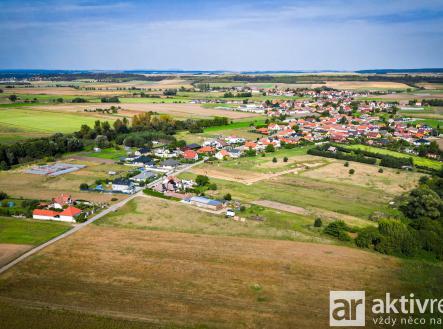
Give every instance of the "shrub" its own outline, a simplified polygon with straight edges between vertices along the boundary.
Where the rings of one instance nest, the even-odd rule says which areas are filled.
[[[352,239],[347,232],[342,230],[343,231],[339,231],[338,235],[338,239],[341,241],[351,241]]]
[[[89,185],[86,183],[81,183],[80,186],[80,190],[87,190],[89,189]]]
[[[232,197],[230,193],[228,193],[222,198],[227,201],[233,200],[232,199]]]
[[[432,190],[426,185],[421,185],[421,186],[412,190],[406,198],[405,203],[400,206],[400,210],[409,218],[416,219],[424,217],[428,217],[432,219],[436,219],[440,218],[441,214],[441,209],[443,209],[443,202],[437,193]]]
[[[361,248],[369,248],[373,245],[377,245],[380,241],[381,237],[380,233],[376,227],[369,227],[362,229],[355,240],[356,245]]]
[[[275,152],[275,148],[273,144],[268,144],[265,148],[265,152]]]
[[[202,175],[198,175],[195,180],[198,186],[204,186],[208,184],[209,184],[209,178],[206,176]]]
[[[356,172],[355,171],[354,169],[350,169],[349,172],[350,175],[352,175]]]
[[[338,238],[340,234],[341,231],[345,231],[345,232],[349,230],[349,228],[344,221],[338,220],[330,223],[325,227],[324,232],[325,233],[327,234]]]
[[[283,162],[286,162],[284,163],[288,162],[288,157],[285,156],[283,159]]]
[[[0,200],[3,200],[8,198],[8,197],[7,193],[6,193],[2,191],[0,191]]]
[[[415,235],[406,225],[399,221],[395,220],[384,219],[379,221],[379,231],[381,235],[380,243],[376,245],[376,250],[383,253],[390,254],[400,254],[408,256],[412,256],[415,252],[418,246],[416,240],[417,242]]]
[[[275,163],[277,162],[277,158],[275,157],[273,157],[272,162]]]
[[[383,168],[379,168],[378,172],[381,173],[385,172],[384,171]]]
[[[320,227],[322,226],[322,222],[321,218],[316,218],[314,222],[314,227]]]
[[[345,167],[349,167],[349,163],[347,160],[344,164]]]
[[[213,191],[217,190],[217,185],[214,183],[210,183],[208,186],[208,190],[215,190]]]

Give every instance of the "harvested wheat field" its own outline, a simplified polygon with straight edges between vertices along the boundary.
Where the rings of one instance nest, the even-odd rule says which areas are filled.
[[[125,103],[123,98],[121,103],[110,104],[96,103],[87,103],[54,105],[31,107],[32,110],[39,111],[50,111],[62,113],[77,113],[80,115],[100,117],[110,119],[115,119],[118,117],[94,112],[85,112],[84,109],[93,110],[100,108],[108,108],[112,105],[121,107],[122,109],[117,113],[121,116],[129,116],[131,117],[138,114],[151,111],[163,114],[168,114],[174,117],[181,118],[201,118],[218,116],[222,116],[234,119],[239,119],[243,118],[256,117],[257,115],[253,113],[240,112],[218,109],[209,109],[197,104],[183,103],[178,104],[172,103],[161,103],[157,104],[143,103]]]
[[[31,245],[23,244],[18,244],[0,243],[0,266],[2,266],[8,263],[28,250],[32,248],[32,246]]]
[[[78,89],[70,87],[39,87],[37,88],[14,88],[8,89],[8,93],[17,94],[40,95],[48,95],[61,96],[65,95],[74,96],[93,96],[122,95],[126,95],[131,91],[121,90],[90,90]]]
[[[92,226],[52,245],[37,255],[15,267],[1,276],[0,303],[6,303],[15,309],[5,308],[7,312],[20,312],[23,323],[28,313],[40,309],[64,310],[65,317],[92,315],[156,324],[175,324],[181,327],[203,325],[213,328],[328,328],[328,299],[330,290],[366,290],[369,297],[380,296],[385,290],[396,291],[396,277],[400,267],[400,260],[343,247],[284,241],[278,241],[108,228]],[[13,317],[5,314],[4,318],[13,321]],[[49,316],[48,321],[54,320]]]

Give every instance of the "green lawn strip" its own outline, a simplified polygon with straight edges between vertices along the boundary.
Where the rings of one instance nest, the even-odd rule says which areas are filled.
[[[27,219],[19,219],[3,217],[0,217],[0,243],[6,243],[25,244],[38,245],[65,232],[71,228],[69,224],[57,222],[45,222]]]
[[[231,129],[244,128],[249,128],[253,129],[255,124],[256,125],[263,125],[265,122],[265,120],[261,118],[257,119],[250,119],[247,121],[237,121],[227,125],[220,126],[216,126],[205,128],[204,131],[205,133],[210,132],[221,132],[225,130]]]
[[[122,157],[123,157],[127,156],[127,152],[123,149],[119,150],[117,150],[113,148],[106,148],[108,149],[103,149],[99,152],[92,152],[84,153],[83,155],[90,157],[92,157],[104,159],[118,160]]]

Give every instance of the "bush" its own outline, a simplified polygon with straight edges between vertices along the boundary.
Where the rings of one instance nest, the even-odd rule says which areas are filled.
[[[272,162],[275,163],[277,162],[277,158],[275,157],[273,157]]]
[[[268,144],[265,148],[265,152],[269,153],[271,152],[275,152],[275,148],[273,144]]]
[[[400,210],[408,217],[412,219],[416,219],[426,217],[433,219],[438,219],[442,215],[440,211],[443,209],[443,202],[439,195],[428,187],[427,185],[421,185],[421,186],[412,190],[407,197],[404,204],[400,206]]]
[[[412,256],[416,251],[418,246],[416,236],[406,225],[399,221],[395,220],[384,219],[379,221],[379,231],[381,235],[380,243],[375,246],[376,250],[383,253],[390,254],[400,254],[408,256]]]
[[[368,227],[363,229],[362,229],[355,240],[356,245],[361,248],[369,248],[374,245],[376,245],[380,242],[381,238],[381,234],[380,233],[376,227]]]
[[[347,160],[344,164],[345,167],[349,167],[349,163]]]
[[[322,226],[322,222],[321,218],[316,218],[314,222],[314,227],[320,227]]]
[[[381,173],[385,172],[384,171],[383,168],[379,168],[378,172]]]
[[[89,189],[89,185],[86,183],[81,183],[80,186],[80,190],[87,190]]]
[[[283,162],[286,162],[284,163],[288,162],[288,157],[285,156],[283,159]]]
[[[230,193],[228,193],[222,198],[227,201],[231,201],[232,199],[232,197]]]
[[[352,175],[356,172],[355,171],[354,169],[350,169],[349,172],[350,175]]]
[[[349,231],[350,228],[347,225],[344,221],[338,220],[330,223],[325,227],[324,232],[325,233],[327,234],[338,238],[340,234],[341,231],[345,231],[343,232]]]
[[[198,175],[195,180],[198,186],[207,186],[205,185],[209,184],[209,178],[206,176],[202,175]]]
[[[341,241],[351,241],[352,239],[347,232],[342,230],[343,231],[339,231],[338,235],[338,239]]]
[[[7,193],[6,193],[2,191],[0,191],[0,200],[3,200],[8,198],[8,197]]]
[[[215,190],[213,191],[217,190],[217,185],[214,183],[210,183],[208,186],[208,190]]]

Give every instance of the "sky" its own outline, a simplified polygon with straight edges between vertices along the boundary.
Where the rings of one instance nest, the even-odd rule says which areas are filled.
[[[432,68],[443,67],[443,0],[296,0],[292,1],[208,0],[168,1],[162,0],[50,1],[0,0],[0,69],[147,70],[230,70],[234,71],[257,70],[348,70],[390,68]]]

